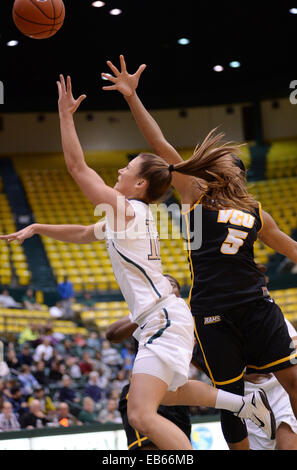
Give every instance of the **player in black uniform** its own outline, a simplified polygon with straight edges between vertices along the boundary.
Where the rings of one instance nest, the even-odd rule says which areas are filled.
[[[120,91],[125,98],[143,135],[156,154],[160,155],[170,165],[173,173],[172,184],[179,191],[184,211],[184,218],[187,230],[189,262],[192,278],[190,301],[191,309],[195,319],[195,331],[205,371],[209,374],[215,387],[242,395],[244,390],[243,372],[246,366],[250,372],[273,372],[289,395],[294,413],[297,418],[297,367],[295,363],[296,351],[291,349],[291,342],[282,312],[270,297],[265,285],[264,275],[257,269],[254,261],[253,246],[258,236],[267,245],[297,263],[297,243],[279,229],[272,217],[261,209],[261,205],[251,197],[247,191],[243,164],[237,156],[240,147],[221,143],[222,134],[215,137],[213,131],[194,151],[195,158],[184,162],[178,152],[167,142],[158,125],[144,107],[136,93],[138,82],[145,65],[141,66],[133,76],[128,74],[123,56],[121,56],[121,70],[116,69],[113,64],[107,62],[115,76],[111,78],[112,86],[102,88]],[[231,449],[249,449],[246,427],[242,421],[227,411],[223,411],[221,421],[225,438]],[[195,249],[191,232],[197,240],[201,234],[202,230],[202,246]],[[202,214],[202,224],[194,224]]]
[[[157,450],[156,446],[145,436],[142,435],[129,424],[127,412],[127,401],[129,390],[129,384],[122,389],[119,405],[119,410],[122,416],[123,426],[126,433],[128,445],[128,450]],[[176,424],[187,436],[190,440],[191,432],[191,426],[189,410],[188,406],[164,406],[160,405],[158,409],[159,414]],[[138,325],[131,322],[128,316],[110,325],[106,333],[107,339],[112,342],[119,343],[130,337],[138,327]],[[169,275],[165,275],[167,276],[173,288],[173,292],[176,296],[180,297],[180,286],[176,279]],[[137,349],[138,342],[134,340]]]

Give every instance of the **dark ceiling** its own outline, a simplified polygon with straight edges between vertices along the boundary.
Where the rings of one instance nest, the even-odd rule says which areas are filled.
[[[105,0],[105,6],[101,8],[91,7],[92,0],[64,0],[67,14],[62,28],[52,39],[36,40],[25,37],[15,28],[11,13],[14,0],[1,0],[0,5],[0,39],[1,61],[0,78],[5,88],[5,104],[0,107],[0,111],[55,111],[57,107],[56,81],[59,73],[71,74],[73,82],[73,89],[76,94],[86,93],[88,97],[81,108],[87,110],[126,109],[126,103],[117,92],[103,92],[100,88],[108,83],[101,80],[100,73],[108,70],[106,63],[107,58],[117,63],[120,52],[126,56],[129,70],[133,72],[142,62],[148,65],[139,87],[139,93],[149,108],[182,107],[243,101],[289,96],[289,83],[297,79],[296,48],[297,16],[289,13],[292,3],[259,1],[255,2],[216,2],[193,0],[170,1],[166,0]],[[176,42],[179,37],[188,37],[192,43],[183,47]],[[231,69],[228,65],[231,60],[239,60],[242,64],[241,69]],[[122,8],[122,15],[112,17],[108,12],[112,8]],[[215,74],[213,66],[218,64],[225,66],[225,72]],[[20,40],[18,47],[7,47],[6,42],[12,39]]]

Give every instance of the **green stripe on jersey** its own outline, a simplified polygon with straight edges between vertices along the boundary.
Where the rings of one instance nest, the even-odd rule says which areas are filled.
[[[146,344],[150,344],[156,339],[160,337],[164,332],[171,324],[171,322],[169,319],[167,310],[165,308],[161,309],[164,311],[166,320],[166,325],[162,328],[157,331],[145,344],[144,346],[146,346]]]
[[[155,292],[158,296],[159,298],[163,297],[161,295],[155,286],[153,282],[147,274],[143,268],[133,261],[118,251],[113,242],[112,243],[112,244],[114,248],[121,257],[127,262],[134,265],[135,267],[139,269],[149,282],[151,286]]]

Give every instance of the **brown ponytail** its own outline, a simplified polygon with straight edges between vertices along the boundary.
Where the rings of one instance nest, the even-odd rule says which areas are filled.
[[[191,158],[183,162],[174,165],[174,171],[200,179],[207,183],[207,190],[202,201],[203,205],[207,208],[212,209],[236,208],[253,212],[258,204],[248,192],[246,184],[245,173],[239,170],[236,158],[242,145],[229,142],[220,144],[224,136],[223,132],[215,135],[216,128],[207,135],[202,143],[197,145]],[[202,191],[205,185],[200,184],[200,188]]]
[[[146,192],[145,198],[148,203],[154,202],[160,199],[167,191],[170,188],[172,179],[172,173],[169,169],[169,165],[160,157],[156,155],[147,153],[140,153],[138,156],[142,158],[140,166],[139,175],[148,181],[148,186]]]

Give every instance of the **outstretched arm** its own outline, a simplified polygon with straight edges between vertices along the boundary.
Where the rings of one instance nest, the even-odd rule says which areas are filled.
[[[259,233],[259,237],[262,242],[279,253],[287,257],[295,263],[297,264],[297,242],[280,230],[273,218],[266,211],[262,211],[263,226]]]
[[[21,245],[24,241],[26,239],[30,238],[36,234],[46,236],[63,242],[83,244],[87,244],[99,240],[99,233],[102,232],[102,239],[104,235],[103,233],[104,227],[101,221],[101,231],[99,228],[99,224],[89,226],[73,225],[56,225],[38,224],[38,223],[30,225],[19,231],[11,234],[0,236],[0,239],[10,242],[16,240]],[[95,226],[97,229],[97,234],[95,234]]]
[[[74,122],[73,115],[86,96],[82,94],[76,101],[72,94],[72,88],[70,76],[67,77],[67,87],[63,75],[60,75],[60,81],[57,82],[59,95],[59,112],[62,143],[65,161],[68,171],[80,187],[88,199],[96,206],[99,204],[106,204],[113,209],[115,215],[118,208],[118,200],[123,197],[120,193],[111,187],[105,184],[104,180],[92,169],[85,162],[84,154],[77,135]],[[128,216],[126,221],[130,220]]]
[[[109,61],[106,62],[114,74],[114,76],[104,73],[102,75],[114,84],[110,86],[104,86],[102,90],[117,90],[122,93],[128,104],[138,126],[145,139],[156,154],[160,156],[169,164],[176,164],[184,161],[176,150],[166,139],[158,124],[146,109],[137,95],[136,90],[140,77],[146,67],[145,63],[138,68],[136,73],[132,75],[127,72],[126,64],[123,55],[120,56],[121,72]],[[172,173],[172,184],[179,192],[184,203],[192,203],[197,201],[201,194],[196,186],[191,184],[191,179],[194,183],[195,179],[190,176],[186,176],[181,174]]]

